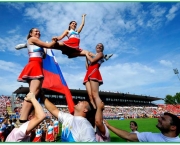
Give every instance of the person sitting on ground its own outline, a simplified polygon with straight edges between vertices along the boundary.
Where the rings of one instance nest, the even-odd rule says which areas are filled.
[[[18,128],[14,128],[8,136],[7,135],[6,142],[26,142],[30,141],[30,137],[29,135],[34,128],[40,123],[42,122],[45,117],[45,114],[42,107],[36,99],[34,94],[30,92],[30,94],[29,92],[25,98],[26,101],[31,102],[34,108],[34,110],[32,110],[28,118],[29,118],[29,121],[28,121],[24,123]]]
[[[155,126],[162,132],[158,133],[147,132],[135,133],[130,133],[128,132],[114,127],[109,124],[108,123],[106,120],[104,120],[107,127],[113,132],[120,137],[130,141],[139,142],[180,142],[180,139],[178,135],[179,135],[180,131],[180,120],[176,115],[169,113],[165,112],[163,115],[158,118],[158,124]]]

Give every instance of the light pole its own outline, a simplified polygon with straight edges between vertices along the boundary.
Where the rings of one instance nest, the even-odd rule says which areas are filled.
[[[178,74],[179,74],[179,72],[177,68],[173,69],[173,71],[175,72],[173,73],[177,75],[179,80],[180,80],[180,78]]]

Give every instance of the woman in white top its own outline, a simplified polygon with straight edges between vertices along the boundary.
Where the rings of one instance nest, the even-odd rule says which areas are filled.
[[[28,36],[27,37],[27,46],[29,57],[29,61],[27,65],[24,68],[18,78],[18,81],[23,82],[25,82],[29,84],[29,91],[33,93],[37,97],[38,94],[41,88],[44,76],[43,77],[42,61],[43,63],[42,59],[45,57],[46,51],[44,48],[49,48],[53,47],[56,42],[57,42],[57,38],[53,38],[52,41],[53,42],[48,43],[41,41],[40,38],[41,35],[39,30],[36,28],[32,28],[29,32]],[[32,106],[32,104],[26,101],[24,101],[23,104],[21,111],[20,122],[23,123],[27,121],[28,115]]]

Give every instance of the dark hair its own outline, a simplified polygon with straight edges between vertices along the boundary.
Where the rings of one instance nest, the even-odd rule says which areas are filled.
[[[180,132],[180,120],[176,115],[166,112],[163,114],[168,116],[172,118],[171,119],[170,125],[175,126],[176,126],[176,135],[178,136]]]
[[[13,117],[12,122],[16,122],[17,121],[15,117],[14,119]]]
[[[132,123],[137,127],[136,131],[138,128],[138,126],[136,122],[134,121],[130,121],[130,123]]]
[[[77,22],[76,21],[72,21],[68,24],[70,25],[71,23],[75,22],[77,25]],[[68,30],[70,30],[70,26],[68,28]]]
[[[91,110],[89,111],[88,112],[86,117],[89,122],[90,122],[93,127],[95,126],[95,117],[97,109],[94,109],[92,105],[89,106],[91,106]],[[90,102],[90,104],[91,104],[91,103]]]
[[[27,41],[30,37],[33,37],[30,35],[34,29],[37,29],[35,28],[31,28],[27,37]]]

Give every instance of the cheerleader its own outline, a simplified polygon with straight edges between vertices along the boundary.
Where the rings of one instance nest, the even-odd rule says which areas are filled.
[[[53,123],[54,123],[54,138],[56,141],[57,138],[58,133],[59,135],[59,122],[57,118],[56,118]]]
[[[54,131],[53,122],[51,121],[50,120],[50,124],[47,129],[46,134],[46,142],[53,142],[54,140]]]
[[[88,91],[89,99],[94,108],[96,109],[97,104],[100,104],[102,102],[99,96],[99,86],[103,84],[103,81],[100,73],[99,68],[104,61],[103,56],[104,56],[103,53],[104,47],[102,43],[98,43],[96,47],[96,53],[95,57],[91,57],[88,52],[87,54],[86,52],[86,68],[87,70],[83,83],[86,87],[87,93]]]
[[[41,142],[42,132],[41,126],[39,124],[35,132],[35,137],[33,141],[34,142]]]
[[[36,28],[32,28],[29,32],[28,36],[27,37],[27,46],[29,57],[29,61],[27,65],[24,68],[18,78],[18,81],[21,82],[25,82],[29,84],[29,88],[30,92],[31,92],[37,96],[41,88],[44,76],[43,73],[42,64],[42,60],[45,56],[46,52],[46,49],[43,48],[49,48],[53,47],[57,40],[56,38],[52,39],[52,42],[48,43],[41,41],[40,38],[41,35],[39,30]],[[29,113],[32,106],[32,105],[30,102],[24,101],[23,104],[21,111],[21,115],[19,121],[22,123],[26,122],[28,118]]]

